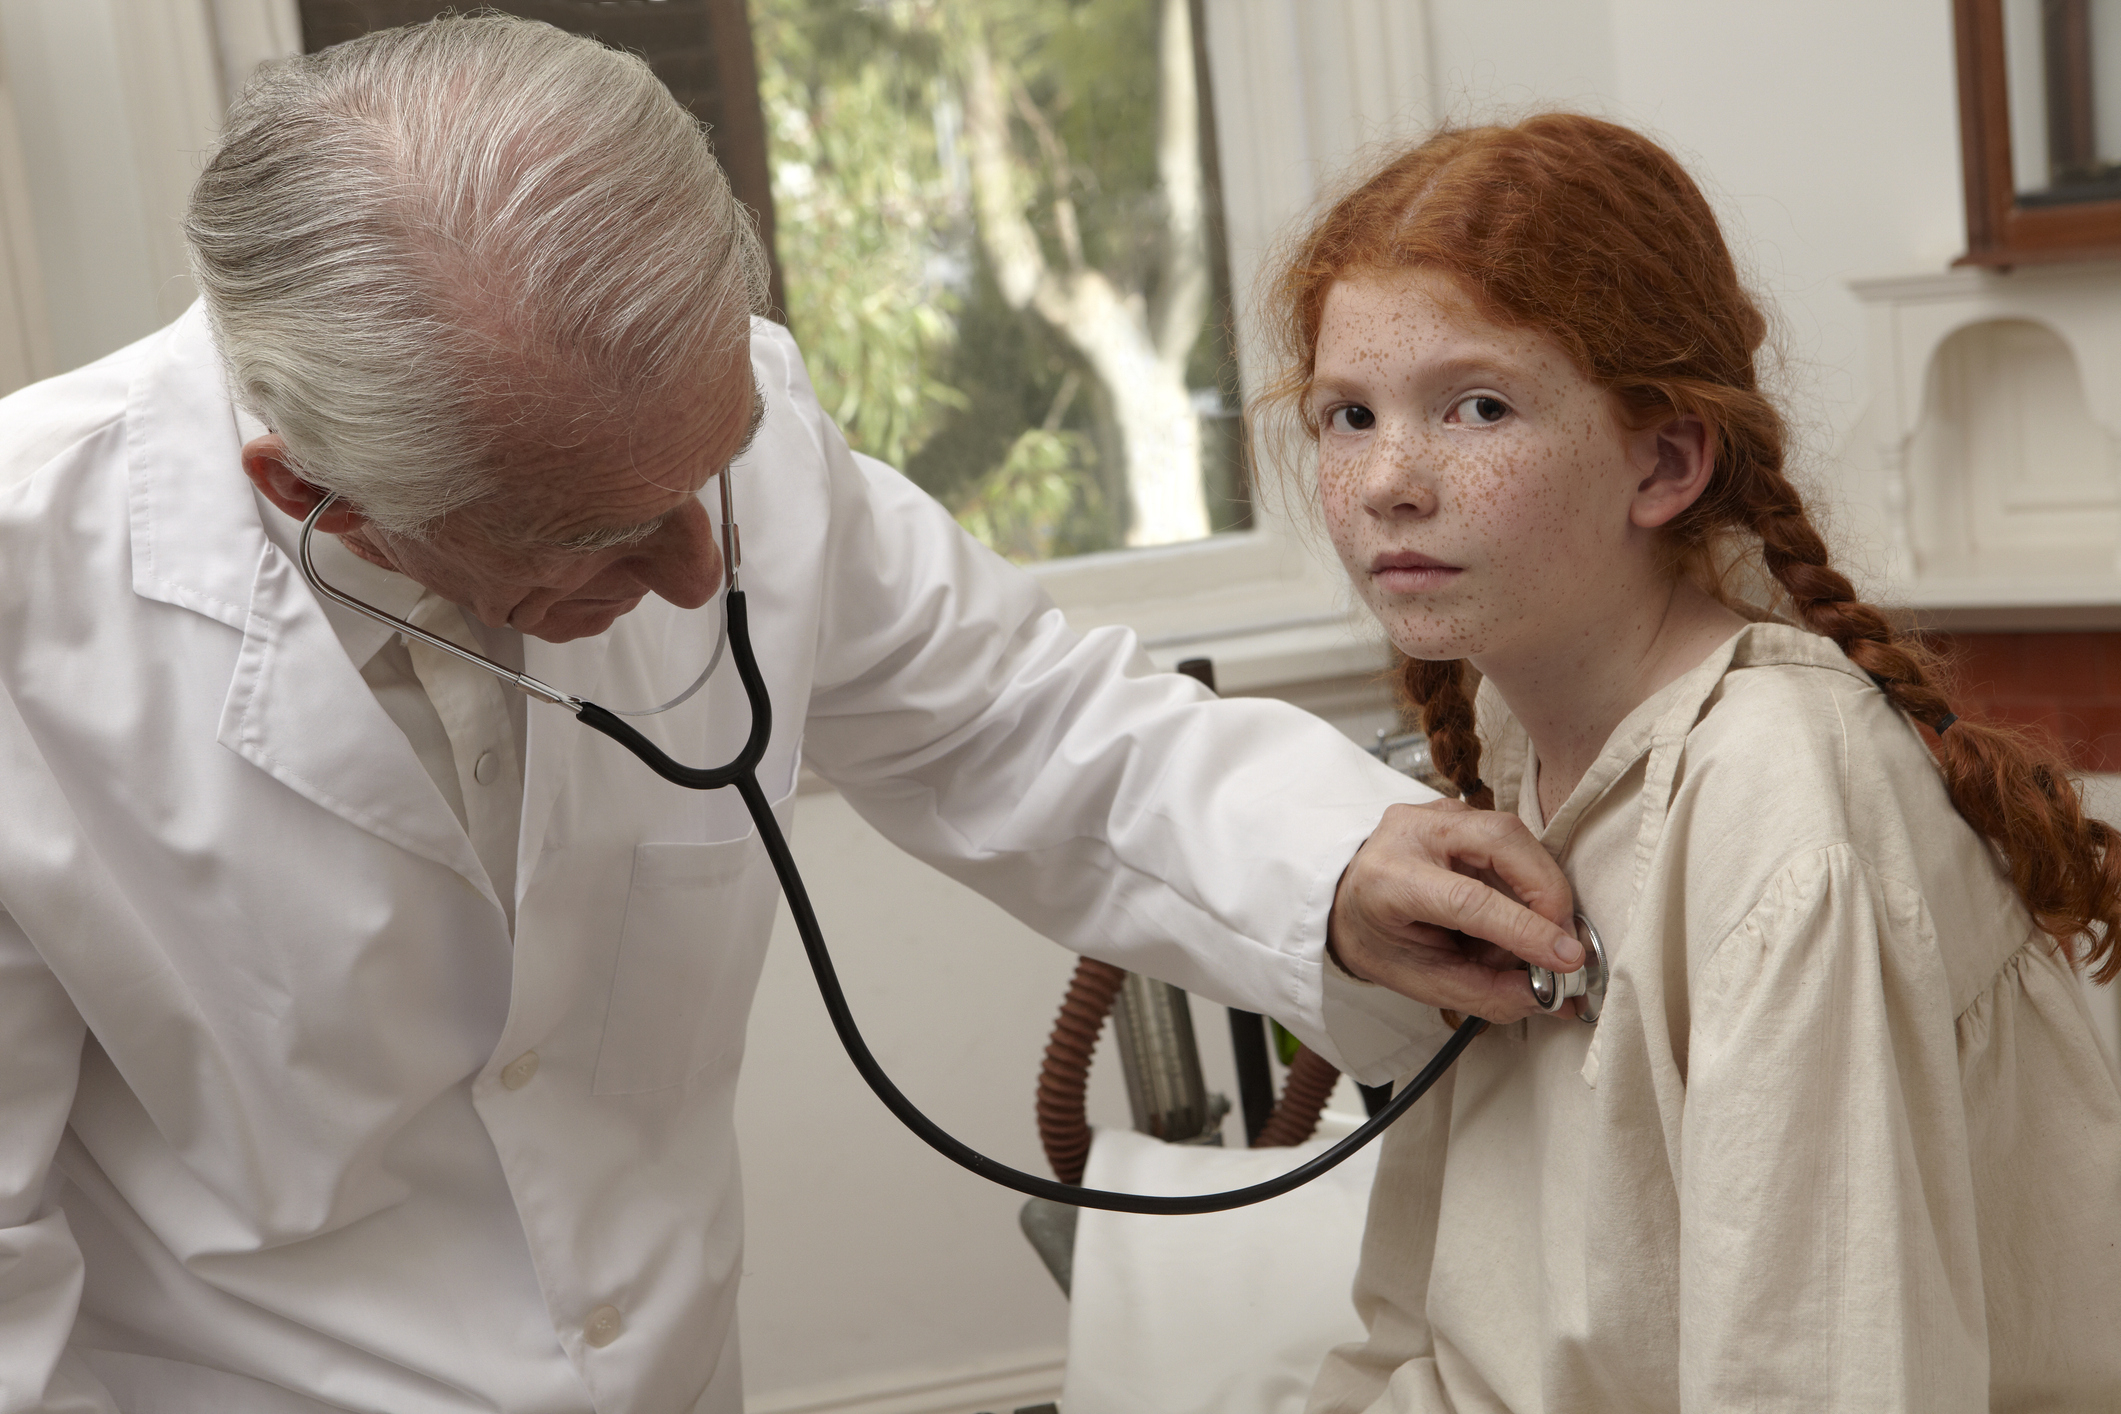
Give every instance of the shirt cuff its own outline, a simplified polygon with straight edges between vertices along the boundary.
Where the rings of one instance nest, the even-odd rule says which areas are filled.
[[[1387,988],[1349,976],[1328,958],[1320,968],[1322,984],[1321,1009],[1325,1030],[1341,1069],[1362,1085],[1388,1084],[1424,1065],[1452,1032],[1436,1008],[1415,1001]]]

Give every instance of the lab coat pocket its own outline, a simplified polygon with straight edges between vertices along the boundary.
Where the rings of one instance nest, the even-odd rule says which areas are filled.
[[[761,971],[779,891],[756,830],[739,839],[713,843],[645,843],[636,846],[617,960],[593,1080],[594,1095],[639,1094],[682,1084],[711,1062],[740,1053],[749,1009]]]

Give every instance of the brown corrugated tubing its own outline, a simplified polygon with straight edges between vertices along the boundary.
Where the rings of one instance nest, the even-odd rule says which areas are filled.
[[[1093,1136],[1084,1111],[1087,1079],[1098,1036],[1126,974],[1118,967],[1086,957],[1079,959],[1046,1050],[1037,1087],[1036,1116],[1042,1145],[1056,1177],[1066,1184],[1080,1184]],[[1285,1147],[1303,1142],[1313,1135],[1324,1107],[1338,1081],[1339,1072],[1320,1056],[1303,1046],[1292,1063],[1282,1095],[1253,1147]]]
[[[1121,968],[1083,956],[1071,980],[1044,1057],[1037,1089],[1036,1114],[1041,1141],[1057,1179],[1068,1184],[1080,1184],[1092,1138],[1084,1107],[1088,1073],[1099,1032],[1126,975]]]
[[[1339,1079],[1340,1072],[1322,1057],[1307,1047],[1300,1047],[1291,1065],[1282,1095],[1252,1147],[1286,1147],[1304,1142],[1314,1133],[1323,1110]]]

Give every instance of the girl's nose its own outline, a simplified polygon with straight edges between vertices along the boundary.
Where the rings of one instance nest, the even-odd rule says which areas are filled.
[[[1433,513],[1438,502],[1428,460],[1414,440],[1403,435],[1388,435],[1376,440],[1362,466],[1359,493],[1362,505],[1372,515],[1386,520],[1421,519]]]

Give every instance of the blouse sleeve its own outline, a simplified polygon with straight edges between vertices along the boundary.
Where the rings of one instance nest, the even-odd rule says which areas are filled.
[[[1770,1408],[1815,1411],[1976,1411],[1988,1408],[1989,1379],[1982,1281],[1952,1012],[1933,928],[1918,894],[1872,872],[1845,844],[1798,857],[1774,880],[1742,923],[1705,955],[1691,960],[1688,1075],[1680,1155],[1680,1385],[1682,1409]]]

